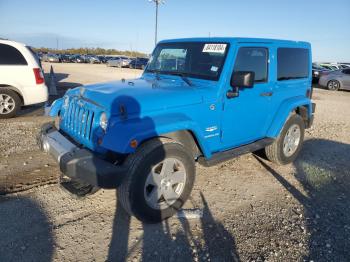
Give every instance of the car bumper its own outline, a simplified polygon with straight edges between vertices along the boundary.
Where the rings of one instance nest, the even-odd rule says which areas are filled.
[[[97,187],[104,188],[115,188],[120,185],[127,171],[125,167],[121,166],[117,166],[107,161],[102,159],[89,150],[77,146],[71,142],[56,129],[52,122],[43,126],[38,139],[38,142],[42,150],[52,155],[59,164],[61,172],[66,176],[74,180],[78,180]]]

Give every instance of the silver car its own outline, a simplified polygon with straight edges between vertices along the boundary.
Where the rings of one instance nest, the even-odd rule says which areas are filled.
[[[56,62],[56,63],[60,62],[60,61],[59,57],[55,54],[44,54],[42,60],[42,61],[47,62]]]
[[[131,59],[127,57],[122,56],[120,57],[116,57],[115,59],[109,60],[107,62],[107,66],[113,67],[117,67],[121,68],[124,67],[128,67],[131,61]]]
[[[350,68],[346,68],[348,69],[344,69],[335,71],[325,74],[322,75],[319,81],[319,85],[321,86],[326,87],[330,90],[337,91],[335,90],[343,89],[350,90]]]

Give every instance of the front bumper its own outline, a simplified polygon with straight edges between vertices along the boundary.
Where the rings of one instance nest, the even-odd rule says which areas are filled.
[[[59,164],[61,172],[66,176],[72,179],[80,181],[101,188],[115,188],[120,185],[127,171],[125,167],[121,166],[117,166],[107,161],[102,159],[89,150],[76,146],[59,132],[52,123],[43,126],[39,137],[38,142],[42,150],[52,155]]]

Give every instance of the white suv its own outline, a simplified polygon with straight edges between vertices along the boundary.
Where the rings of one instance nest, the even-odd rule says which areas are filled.
[[[48,98],[48,91],[41,66],[39,60],[33,51],[29,47],[17,42],[0,39],[0,118],[7,118],[14,117],[22,105],[29,105],[46,102]]]

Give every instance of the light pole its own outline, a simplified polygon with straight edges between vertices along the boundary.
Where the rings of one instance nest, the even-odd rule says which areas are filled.
[[[156,15],[155,30],[155,45],[157,44],[157,40],[158,26],[158,10],[159,4],[163,4],[165,3],[164,0],[149,0],[149,2],[154,2],[156,5]]]

